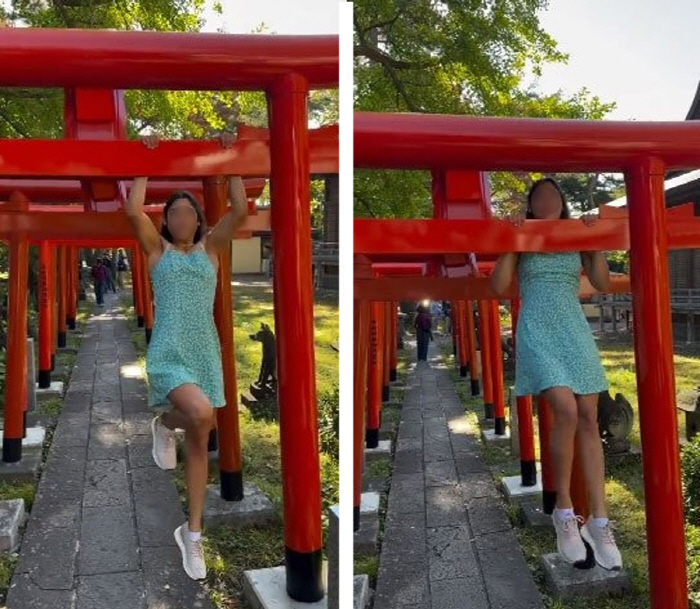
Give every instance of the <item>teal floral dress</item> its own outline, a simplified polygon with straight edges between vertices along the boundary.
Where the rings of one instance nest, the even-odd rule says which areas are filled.
[[[154,293],[155,311],[154,327],[147,354],[146,369],[148,380],[148,403],[151,408],[168,407],[168,394],[174,389],[184,384],[194,384],[200,387],[214,408],[225,406],[220,343],[213,316],[213,307],[217,282],[217,272],[200,241],[188,254],[167,245],[151,274]]]
[[[609,388],[600,359],[599,353],[579,300],[580,274],[582,267],[580,253],[565,253],[521,254],[518,265],[518,277],[521,305],[516,334],[516,395],[536,395],[551,387],[568,387],[577,395],[596,394]]]

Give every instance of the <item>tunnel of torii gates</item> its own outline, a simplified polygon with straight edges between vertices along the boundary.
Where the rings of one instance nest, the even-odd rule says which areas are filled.
[[[135,290],[135,307],[148,333],[153,323],[153,304],[145,260],[121,208],[133,176],[150,176],[146,211],[158,226],[164,199],[177,188],[190,188],[203,204],[208,225],[213,225],[227,210],[226,175],[242,175],[249,200],[249,214],[237,237],[247,237],[254,231],[270,228],[273,236],[275,325],[278,347],[278,376],[287,591],[292,599],[311,603],[323,598],[321,506],[314,349],[313,302],[309,177],[338,173],[338,126],[308,130],[308,91],[338,86],[338,36],[274,36],[63,30],[4,29],[0,33],[1,87],[56,87],[65,90],[63,140],[0,140],[0,236],[10,249],[8,352],[3,441],[3,462],[20,461],[27,398],[26,331],[29,245],[38,245],[40,254],[40,374],[43,385],[49,380],[51,353],[76,317],[77,248],[130,248]],[[241,127],[230,150],[212,141],[164,141],[153,151],[136,141],[126,141],[124,89],[212,90],[261,90],[267,94],[270,130]],[[227,407],[217,410],[218,447],[222,498],[233,502],[244,498],[232,318],[231,251],[221,255],[214,313],[221,342]],[[253,202],[269,176],[272,204],[269,212],[255,209]]]
[[[479,395],[472,306],[479,307],[483,396],[486,416],[494,419],[497,434],[505,431],[505,405],[497,307],[499,299],[510,300],[517,324],[518,292],[516,284],[500,299],[490,291],[488,274],[497,256],[504,252],[537,252],[630,250],[630,276],[613,279],[610,292],[631,292],[645,498],[651,606],[655,609],[687,609],[688,601],[678,439],[668,271],[668,249],[700,248],[700,221],[688,206],[666,211],[664,197],[664,172],[700,167],[700,124],[489,118],[437,115],[354,113],[354,157],[356,169],[431,170],[434,219],[383,220],[358,218],[354,222],[354,351],[355,383],[354,387],[355,511],[358,515],[365,442],[372,445],[378,438],[383,388],[388,386],[395,363],[396,302],[403,300],[444,299],[452,302],[460,374],[471,376],[473,394]],[[601,219],[592,227],[568,220],[527,221],[521,228],[493,218],[485,171],[524,171],[546,172],[619,172],[625,175],[629,211],[600,207]],[[532,484],[536,475],[531,401],[519,398],[517,406],[524,483]],[[551,512],[554,496],[547,437],[552,424],[546,406],[539,411],[542,471],[545,506]],[[577,512],[587,516],[582,481],[576,462],[572,482]],[[586,279],[581,281],[581,296],[594,292]]]

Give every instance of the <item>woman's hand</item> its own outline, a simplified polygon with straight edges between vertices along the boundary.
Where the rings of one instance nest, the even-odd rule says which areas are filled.
[[[155,135],[147,135],[140,138],[141,142],[150,150],[153,150],[157,148],[160,142],[159,136]]]
[[[219,140],[222,147],[226,149],[230,149],[233,145],[236,139],[235,135],[231,133],[224,132],[219,135]]]
[[[598,214],[594,213],[586,213],[581,216],[581,220],[584,224],[584,225],[589,227],[595,225],[599,219]]]
[[[516,213],[514,214],[509,214],[503,218],[508,222],[517,227],[521,227],[526,219],[525,215],[521,213]]]

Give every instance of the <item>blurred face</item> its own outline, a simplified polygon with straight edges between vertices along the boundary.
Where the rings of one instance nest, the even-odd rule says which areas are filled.
[[[537,187],[531,198],[531,210],[536,219],[559,219],[563,208],[561,196],[555,187],[550,182],[545,182]]]
[[[169,208],[165,220],[168,228],[173,238],[178,241],[192,241],[198,226],[198,219],[196,210],[194,209],[188,199],[183,198],[175,201]]]

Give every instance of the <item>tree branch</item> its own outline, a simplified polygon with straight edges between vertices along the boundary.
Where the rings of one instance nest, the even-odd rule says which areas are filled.
[[[423,69],[432,66],[434,62],[413,62],[397,60],[376,48],[362,43],[354,47],[354,57],[364,57],[370,60],[392,68],[393,69],[406,70]]]

